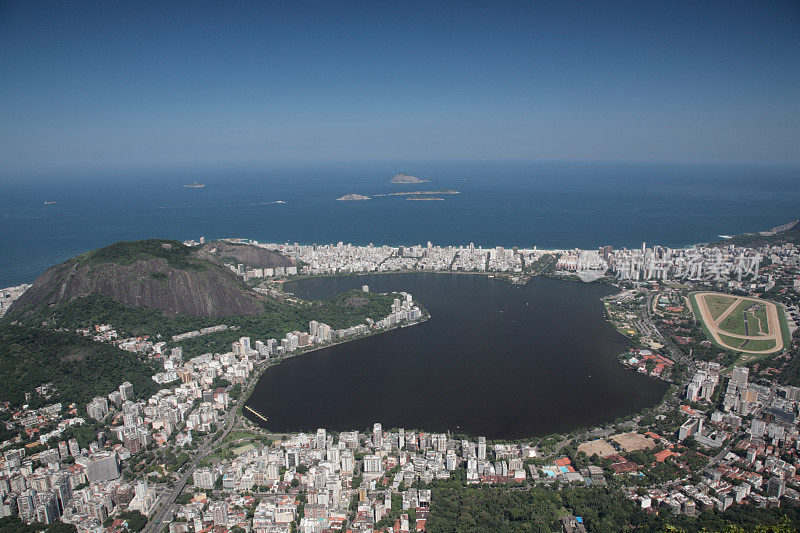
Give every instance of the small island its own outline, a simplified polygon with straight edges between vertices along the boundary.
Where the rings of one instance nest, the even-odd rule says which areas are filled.
[[[368,196],[357,194],[348,194],[341,197],[337,198],[338,201],[353,201],[368,200],[371,198]]]
[[[403,173],[398,173],[391,178],[391,183],[425,183],[430,181],[425,179],[424,179]]]
[[[444,201],[444,198],[433,196],[423,195],[421,196],[407,196],[406,200],[423,201]]]
[[[460,194],[460,191],[455,190],[451,189],[444,189],[446,190],[424,191],[419,191],[399,192],[389,193],[388,196],[420,196],[447,195],[451,195]]]

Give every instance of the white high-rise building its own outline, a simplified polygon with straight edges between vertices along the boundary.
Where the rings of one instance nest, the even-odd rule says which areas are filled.
[[[478,447],[477,458],[480,460],[486,460],[486,437],[478,437]]]
[[[97,396],[87,406],[87,413],[89,417],[99,421],[103,420],[107,416],[109,412],[108,401],[106,398]]]
[[[379,455],[366,455],[364,458],[364,473],[377,473],[382,471],[382,461]]]
[[[18,514],[21,520],[28,522],[32,521],[36,515],[36,509],[37,495],[35,490],[28,490],[17,497]]]
[[[268,356],[268,351],[266,346],[262,341],[258,340],[255,343],[255,348],[259,355],[263,357]]]
[[[383,436],[382,427],[380,423],[375,423],[373,427],[373,445],[377,448],[383,447]]]
[[[217,478],[216,471],[208,468],[200,468],[193,473],[194,487],[205,490],[210,490],[214,489]]]
[[[746,388],[747,386],[749,374],[749,369],[745,367],[734,366],[731,377],[731,383],[740,388]]]
[[[215,501],[210,504],[210,509],[212,513],[214,524],[216,526],[221,526],[226,527],[228,524],[228,511],[227,502],[223,500],[224,501]]]
[[[133,387],[131,383],[126,381],[119,387],[119,391],[123,401],[133,399],[134,395],[134,391]]]

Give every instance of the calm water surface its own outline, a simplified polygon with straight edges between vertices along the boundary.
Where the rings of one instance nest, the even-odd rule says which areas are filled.
[[[405,162],[241,171],[212,169],[169,170],[21,177],[0,176],[0,287],[31,281],[48,267],[79,254],[117,241],[147,238],[197,239],[242,236],[265,242],[384,244],[440,244],[554,248],[638,247],[643,242],[675,247],[716,239],[718,235],[760,230],[800,218],[800,169],[787,167],[707,166],[593,163],[482,162]],[[413,202],[397,196],[375,196],[394,192],[446,188],[462,191],[441,202]],[[430,178],[430,183],[402,185],[388,183],[391,175],[401,170]],[[365,202],[340,202],[335,199],[350,192],[373,196]],[[202,189],[188,189],[181,186],[196,180],[208,185]]]
[[[544,434],[599,424],[657,403],[667,385],[623,368],[614,356],[627,348],[625,339],[605,321],[601,297],[612,293],[612,287],[537,278],[523,288],[481,276],[449,274],[401,274],[313,279],[287,284],[286,289],[308,299],[324,298],[367,283],[373,292],[407,290],[430,311],[432,318],[425,323],[310,353],[290,360],[267,370],[247,403],[269,417],[269,428],[278,431],[367,429],[376,421],[387,427],[415,428],[430,431],[454,431],[496,438],[514,438]]]

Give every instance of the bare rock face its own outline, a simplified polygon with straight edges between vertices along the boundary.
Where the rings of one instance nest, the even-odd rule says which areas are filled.
[[[247,288],[230,270],[204,258],[197,252],[175,242],[138,241],[134,243],[121,243],[80,256],[50,268],[37,279],[29,290],[17,300],[9,311],[10,315],[45,305],[49,306],[68,301],[74,298],[96,294],[117,300],[127,305],[161,310],[170,315],[178,314],[217,317],[239,314],[254,315],[264,311],[261,297]],[[154,255],[146,247],[141,251],[140,243],[149,243]],[[139,246],[134,253],[126,253],[132,246]],[[118,246],[110,253],[106,250]]]
[[[215,241],[204,245],[201,250],[218,261],[223,262],[227,259],[236,263],[240,263],[252,268],[268,268],[292,266],[296,264],[291,259],[277,252],[255,246],[242,244],[233,244],[222,241]]]

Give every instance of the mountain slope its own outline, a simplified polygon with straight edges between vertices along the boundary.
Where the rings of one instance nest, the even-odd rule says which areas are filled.
[[[203,246],[202,250],[210,254],[214,257],[223,262],[227,262],[237,264],[241,263],[248,267],[257,268],[268,268],[292,266],[295,264],[292,260],[277,252],[255,246],[244,244],[237,244],[221,241],[214,241]]]
[[[190,248],[177,241],[151,239],[143,241],[121,242],[81,255],[48,269],[34,283],[14,304],[8,313],[9,317],[20,316],[32,310],[65,302],[81,296],[101,295],[134,307],[144,307],[163,311],[168,315],[192,315],[210,317],[219,317],[231,315],[254,315],[263,312],[263,305],[259,295],[251,291],[228,269],[222,266],[208,253]]]

